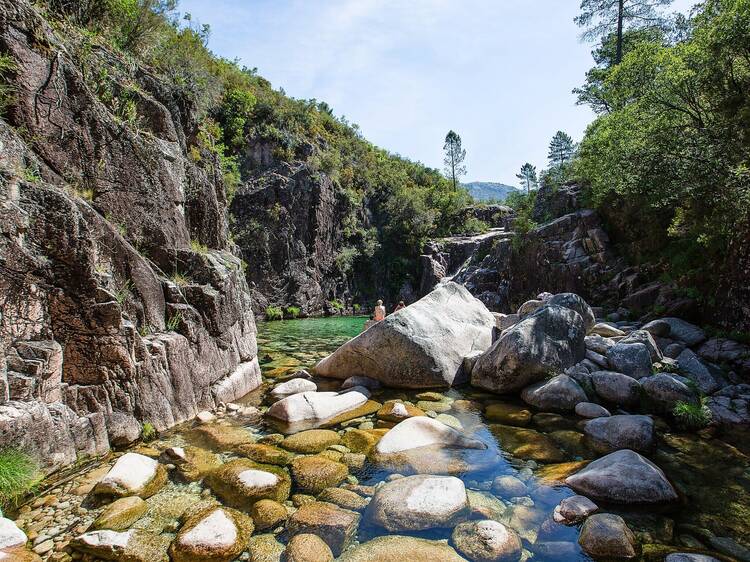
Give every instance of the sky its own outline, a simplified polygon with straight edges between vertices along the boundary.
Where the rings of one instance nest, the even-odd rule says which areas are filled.
[[[293,97],[326,101],[336,113],[359,125],[365,137],[378,146],[442,170],[443,140],[450,129],[457,131],[467,152],[465,181],[495,181],[516,185],[515,174],[527,160],[541,169],[546,163],[548,142],[557,130],[565,130],[578,142],[594,115],[587,107],[577,106],[571,90],[583,83],[585,72],[592,66],[591,45],[579,41],[580,29],[572,22],[578,11],[579,0],[181,0],[179,11],[192,13],[193,21],[212,26],[209,46],[214,52],[251,68]],[[688,10],[694,0],[676,0],[673,9]]]

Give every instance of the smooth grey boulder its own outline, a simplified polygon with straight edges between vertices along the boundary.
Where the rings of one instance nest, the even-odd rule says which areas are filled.
[[[546,304],[543,300],[534,299],[525,302],[520,306],[516,314],[519,318],[523,318],[533,313],[540,308]]]
[[[665,373],[658,373],[640,380],[640,384],[645,394],[658,411],[671,412],[674,406],[678,402],[697,403],[698,399],[693,390],[678,377]]]
[[[711,394],[720,388],[719,384],[711,373],[707,366],[703,363],[693,351],[689,349],[684,349],[677,358],[680,371],[694,381],[703,394]]]
[[[651,358],[651,362],[654,363],[663,360],[663,355],[658,346],[653,336],[647,330],[635,330],[619,341],[620,344],[641,343],[647,347]]]
[[[654,320],[643,326],[643,329],[658,337],[666,337],[683,342],[689,346],[697,345],[706,339],[706,335],[704,331],[697,326],[681,319],[672,317],[668,317]]]
[[[377,380],[387,386],[402,388],[420,388],[443,387],[464,382],[467,377],[463,372],[463,359],[474,351],[486,351],[491,345],[495,319],[483,304],[469,293],[463,286],[450,282],[440,286],[423,298],[396,314],[391,315],[343,345],[316,365],[315,373],[322,376],[343,379],[355,376],[366,376]]]
[[[652,373],[652,366],[651,355],[647,346],[642,343],[623,343],[619,342],[608,350],[607,356],[612,370],[625,374],[633,378],[637,379],[648,376]]]
[[[587,497],[579,495],[575,495],[562,500],[555,509],[553,513],[553,517],[554,521],[568,525],[576,524],[583,520],[590,515],[599,510],[598,506]]]
[[[498,521],[490,520],[461,522],[453,531],[451,538],[453,544],[458,552],[474,562],[516,562],[521,559],[522,551],[521,539],[516,532]]]
[[[598,323],[594,325],[591,331],[592,334],[598,335],[606,338],[622,336],[627,335],[621,330],[612,324],[606,323]]]
[[[621,449],[629,449],[645,453],[650,451],[654,445],[654,424],[652,418],[642,415],[615,415],[608,417],[604,417],[591,420],[585,424],[584,431],[587,442],[591,448],[600,453],[607,453]]]
[[[550,374],[562,372],[583,360],[585,353],[585,326],[580,314],[570,309],[554,305],[549,305],[541,308],[531,315],[507,330],[474,365],[471,378],[472,385],[497,393],[507,393],[517,391],[546,377]]]
[[[590,402],[581,402],[576,405],[574,410],[577,415],[584,418],[593,419],[603,417],[608,417],[612,414],[607,409],[600,405]]]
[[[608,514],[594,514],[587,519],[582,526],[578,541],[585,553],[597,559],[632,559],[639,555],[638,544],[634,535],[620,515]]]
[[[468,497],[464,484],[459,478],[449,476],[416,475],[397,479],[386,484],[378,489],[367,508],[366,515],[373,523],[392,532],[405,531],[416,531],[437,528],[452,528],[467,514],[469,507]]]
[[[621,450],[609,454],[592,462],[580,471],[565,480],[566,484],[578,493],[597,500],[621,504],[652,504],[673,502],[678,498],[677,493],[660,468],[633,450]]]
[[[577,404],[587,401],[588,399],[585,393],[578,383],[572,378],[563,374],[546,381],[539,382],[524,389],[521,394],[521,398],[527,403],[541,410],[548,411],[559,411],[564,412],[574,410]]]
[[[584,322],[584,326],[587,334],[591,332],[596,323],[596,318],[591,308],[582,297],[574,293],[561,293],[553,295],[545,304],[561,306],[578,312],[581,316]]]
[[[624,374],[611,371],[596,371],[590,374],[590,379],[597,395],[604,400],[622,406],[632,406],[638,404],[640,397],[640,383],[635,379]]]
[[[617,342],[607,337],[604,337],[595,333],[585,336],[585,344],[587,349],[595,352],[601,355],[606,356],[610,348],[614,346]]]

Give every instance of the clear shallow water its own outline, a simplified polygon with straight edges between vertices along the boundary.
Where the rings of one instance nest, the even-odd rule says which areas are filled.
[[[467,387],[443,391],[444,400],[438,404],[423,401],[416,391],[384,390],[374,393],[372,399],[382,403],[392,398],[410,402],[425,410],[440,410],[441,420],[462,426],[464,433],[487,444],[487,450],[458,453],[458,460],[469,465],[455,475],[463,479],[471,496],[521,536],[526,554],[534,561],[572,561],[589,560],[577,544],[579,529],[554,523],[550,518],[557,503],[574,493],[559,481],[596,457],[584,444],[580,418],[537,412],[517,400],[508,400]],[[675,432],[664,420],[657,419],[658,447],[650,456],[667,474],[681,495],[679,504],[649,509],[600,505],[601,510],[621,514],[644,546],[644,560],[663,560],[668,552],[694,547],[719,556],[710,546],[712,535],[745,544],[750,543],[750,462],[745,435],[720,438]],[[300,368],[311,368],[317,361],[360,332],[367,318],[338,317],[261,323],[258,327],[259,354],[265,379],[264,385],[241,400],[262,407],[269,404],[264,395],[277,379]],[[88,502],[87,491],[108,469],[100,465],[84,471],[73,480],[45,492],[55,497],[51,507],[40,497],[40,506],[22,515],[24,528],[43,534],[64,524],[68,530],[62,544],[87,528],[104,507]],[[209,492],[201,483],[185,484],[174,477],[164,489],[147,501],[150,510],[133,527],[173,538],[183,510]],[[136,446],[135,451],[154,456],[167,447],[191,444],[206,446],[205,441],[197,440],[193,422],[175,428],[151,444]],[[366,463],[362,469],[350,472],[361,485],[375,485],[403,469],[383,470]],[[526,490],[517,495],[491,487],[495,477],[513,475],[525,482]],[[259,437],[277,432],[263,421],[242,424],[229,416],[219,423],[243,425]],[[362,519],[356,539],[361,543],[387,533]],[[377,427],[381,423],[372,414],[331,427]],[[449,539],[452,529],[435,529],[412,535],[435,539]],[[336,389],[341,381],[317,380],[320,389]],[[236,456],[225,448],[208,446],[226,460]],[[286,539],[283,533],[277,537],[282,544]],[[432,457],[433,462],[446,460]]]

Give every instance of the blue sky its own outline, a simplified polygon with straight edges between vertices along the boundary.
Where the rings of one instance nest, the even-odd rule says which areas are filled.
[[[526,160],[540,167],[545,166],[548,140],[560,128],[579,140],[593,115],[588,108],[577,106],[571,90],[582,83],[586,70],[591,66],[590,45],[579,42],[579,30],[573,22],[580,3],[576,0],[210,0],[181,0],[180,11],[192,13],[194,20],[212,25],[210,47],[215,53],[259,69],[259,73],[293,97],[322,99],[361,128],[364,136],[379,146],[437,168],[442,168],[442,143],[449,128],[461,134],[467,153],[467,181],[497,181],[516,184],[515,173]],[[686,10],[695,2],[691,0],[677,0],[673,8]]]

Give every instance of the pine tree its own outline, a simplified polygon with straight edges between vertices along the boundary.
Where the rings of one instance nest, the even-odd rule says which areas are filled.
[[[521,168],[521,172],[515,176],[521,181],[521,186],[526,188],[527,195],[529,195],[532,188],[536,189],[538,181],[537,176],[536,167],[529,163],[525,163]]]
[[[552,168],[561,168],[565,164],[571,160],[575,152],[575,144],[570,136],[566,133],[562,131],[558,131],[550,141],[548,159]]]
[[[458,134],[451,130],[445,137],[444,151],[445,155],[444,159],[445,173],[452,182],[454,191],[457,189],[460,177],[466,173],[466,169],[463,163],[466,156],[466,150],[462,148],[462,143],[461,138]]]
[[[657,8],[671,4],[673,0],[582,0],[580,6],[581,14],[575,18],[576,24],[585,28],[582,36],[583,40],[591,41],[612,34],[616,34],[616,45],[615,64],[619,64],[622,60],[623,54],[623,36],[626,24],[632,29],[648,27],[657,27],[663,25],[664,20],[659,14]]]

